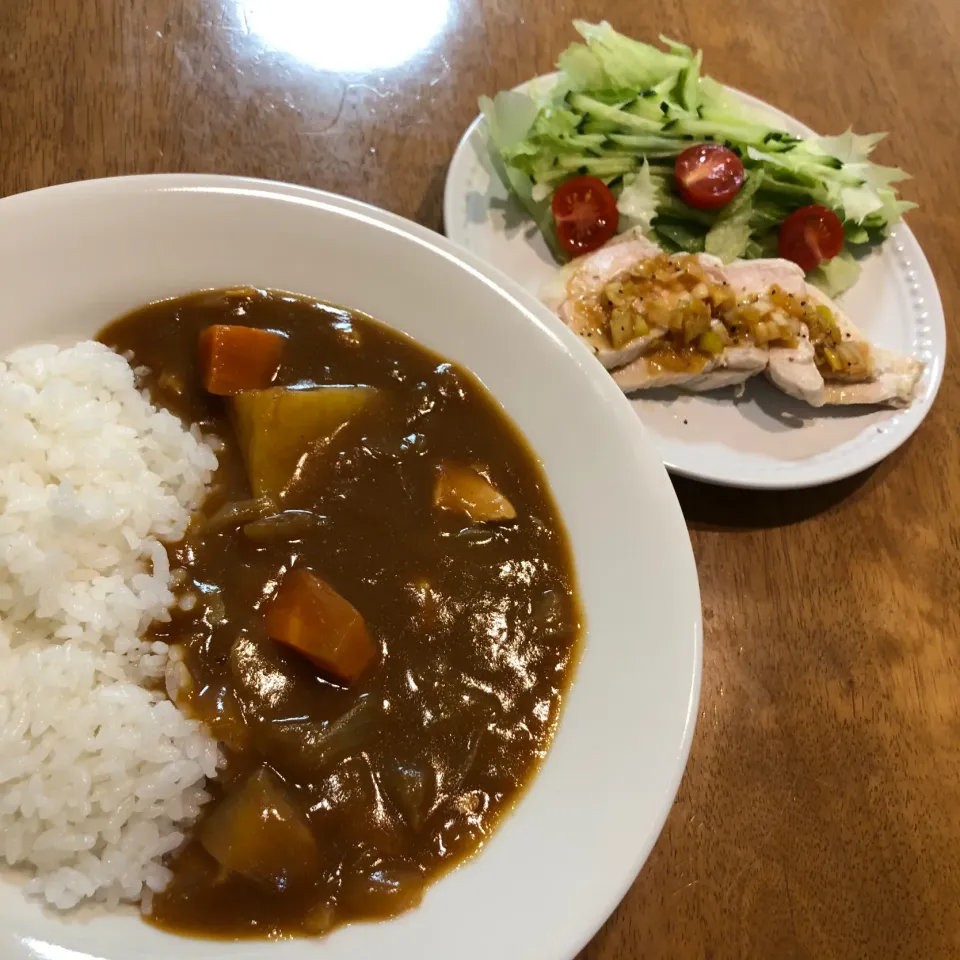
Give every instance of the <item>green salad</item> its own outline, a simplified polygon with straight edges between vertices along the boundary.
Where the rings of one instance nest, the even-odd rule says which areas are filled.
[[[559,260],[598,247],[616,232],[637,228],[669,251],[708,252],[725,261],[781,255],[800,263],[812,280],[834,296],[851,286],[860,272],[854,253],[880,241],[913,204],[899,199],[894,184],[908,176],[901,169],[874,164],[868,157],[884,134],[800,138],[774,126],[766,113],[751,108],[701,71],[702,53],[661,37],[665,51],[619,34],[608,24],[573,23],[585,42],[572,44],[559,58],[557,83],[541,98],[510,90],[480,101],[501,178],[529,213]]]

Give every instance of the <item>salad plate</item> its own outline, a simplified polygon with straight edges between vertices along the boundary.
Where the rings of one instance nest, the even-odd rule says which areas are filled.
[[[921,361],[925,368],[910,406],[898,409],[857,407],[812,407],[774,389],[759,376],[747,381],[740,396],[728,389],[696,394],[666,388],[630,395],[634,409],[670,472],[721,485],[771,489],[809,487],[845,478],[873,466],[904,443],[918,427],[931,406],[940,383],[946,351],[944,315],[934,276],[914,235],[902,221],[891,228],[885,240],[860,259],[860,279],[838,299],[842,309],[874,344]],[[486,120],[478,116],[465,133],[449,166],[444,197],[444,219],[446,236],[510,276],[539,297],[561,266],[531,217],[497,174]],[[802,138],[816,136],[808,126],[745,92],[725,88],[734,99],[774,126]],[[538,100],[557,83],[558,73],[534,79],[516,89]]]

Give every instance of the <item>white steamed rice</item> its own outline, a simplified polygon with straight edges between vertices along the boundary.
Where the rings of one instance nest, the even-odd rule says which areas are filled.
[[[169,655],[165,644],[140,640],[152,620],[166,620],[175,601],[166,553],[160,540],[179,540],[217,465],[216,456],[195,427],[188,431],[171,413],[153,407],[138,389],[130,364],[104,346],[89,341],[67,349],[43,345],[17,351],[0,364],[0,851],[7,864],[29,871],[28,891],[63,909],[89,898],[113,903],[137,900],[163,888],[170,875],[159,861],[179,844],[206,797],[203,780],[217,772],[217,744],[163,696],[139,684],[163,677]]]

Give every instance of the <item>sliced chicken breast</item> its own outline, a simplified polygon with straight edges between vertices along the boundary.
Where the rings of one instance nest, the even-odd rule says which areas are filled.
[[[856,344],[869,375],[860,380],[838,374],[824,377],[816,363],[816,354],[804,324],[796,347],[727,346],[718,356],[702,356],[702,366],[674,369],[657,358],[656,343],[668,334],[659,327],[614,349],[598,299],[605,286],[639,263],[663,253],[657,245],[637,234],[625,234],[598,251],[569,263],[543,293],[543,298],[586,343],[625,392],[669,386],[695,391],[705,391],[738,385],[761,371],[776,388],[817,408],[825,404],[883,404],[897,406],[909,404],[923,370],[922,362],[873,347],[835,302],[807,283],[802,269],[794,263],[779,259],[739,261],[725,266],[713,257],[698,254],[698,260],[714,282],[728,282],[738,297],[764,294],[776,285],[789,294],[829,309],[840,331],[843,344]]]
[[[739,295],[766,291],[775,283],[792,295],[806,298],[830,310],[840,331],[843,342],[857,343],[869,357],[870,379],[857,382],[823,377],[815,365],[813,348],[809,341],[803,341],[795,348],[772,348],[766,373],[769,380],[781,390],[815,406],[860,404],[901,406],[910,404],[924,365],[915,359],[874,347],[846,315],[837,303],[806,282],[802,268],[786,260],[766,259],[731,263],[725,270],[728,281]]]
[[[665,334],[665,330],[655,329],[645,336],[631,341],[620,349],[613,347],[601,324],[595,318],[595,307],[592,302],[606,285],[624,273],[632,266],[661,252],[657,246],[642,237],[602,248],[596,252],[571,263],[565,268],[564,297],[557,311],[565,324],[581,337],[608,370],[628,363],[646,351],[650,345]]]
[[[786,292],[800,297],[806,292],[807,286],[803,269],[790,261],[779,259],[736,260],[724,267],[724,275],[738,295],[766,292],[774,284],[781,286]]]
[[[637,262],[653,257],[662,252],[656,244],[639,234],[627,233],[617,237],[608,244],[593,253],[574,258],[556,272],[540,291],[540,298],[553,312],[558,312],[561,304],[571,298],[579,298],[598,291],[603,285],[624,272]]]
[[[908,406],[913,400],[917,384],[923,372],[924,366],[920,361],[884,350],[873,348],[874,374],[871,380],[863,382],[827,382],[824,391],[824,404],[848,405],[865,404],[869,405]]]
[[[767,379],[776,387],[787,394],[817,407],[824,405],[825,382],[815,363],[815,350],[807,337],[802,337],[796,347],[774,347],[769,350],[768,363],[765,372]],[[762,259],[749,261],[739,261],[728,265],[725,272],[729,282],[738,296],[764,292],[776,284],[788,293],[801,298],[806,294],[807,286],[802,268],[788,261],[776,259]]]
[[[632,340],[620,348],[613,347],[596,313],[595,300],[607,284],[615,280],[636,264],[664,253],[656,244],[636,232],[620,236],[596,252],[573,260],[560,270],[558,274],[541,292],[541,298],[590,348],[605,367],[610,370],[626,365],[649,350],[651,345],[665,336],[666,330],[654,328],[645,336]],[[718,281],[722,279],[722,262],[713,257],[704,254],[699,258],[703,265]]]
[[[670,370],[663,367],[655,355],[639,357],[631,363],[611,372],[614,380],[626,393],[663,387],[675,387],[694,392],[705,392],[741,384],[751,377],[763,371],[767,364],[767,352],[755,346],[739,346],[729,348],[714,358],[705,359],[704,366],[695,370]]]
[[[768,363],[765,373],[769,381],[783,392],[802,400],[816,407],[823,406],[825,394],[825,382],[815,363],[815,350],[807,337],[802,337],[795,348],[783,347],[774,347],[769,350]]]
[[[924,363],[914,358],[872,346],[862,333],[843,312],[838,305],[819,290],[807,284],[807,291],[811,298],[831,310],[840,329],[843,340],[862,344],[869,352],[872,363],[872,378],[861,382],[850,382],[827,379],[824,392],[824,404],[850,405],[861,404],[896,406],[908,406],[913,400],[917,385],[923,373]]]

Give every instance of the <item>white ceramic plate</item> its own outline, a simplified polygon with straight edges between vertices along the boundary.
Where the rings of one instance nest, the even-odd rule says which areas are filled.
[[[699,395],[670,390],[653,391],[631,403],[655,442],[666,467],[676,473],[714,483],[755,488],[796,488],[816,485],[850,476],[875,464],[907,440],[929,410],[940,382],[946,351],[943,310],[933,274],[912,232],[901,223],[883,247],[866,260],[860,281],[841,301],[847,313],[874,343],[916,357],[927,364],[914,404],[907,410],[872,410],[868,408],[814,409],[773,389],[762,377],[749,380],[745,395],[737,401],[729,389]],[[445,232],[451,239],[500,269],[537,296],[557,265],[535,227],[497,177],[490,162],[485,125],[479,117],[463,136],[447,173],[444,201]],[[749,95],[732,91],[753,107],[766,111],[776,125],[799,135],[813,136],[811,129]],[[547,89],[553,80],[549,75],[519,89]]]
[[[567,330],[519,286],[427,229],[369,207],[304,188],[231,178],[172,176],[95,181],[57,187],[0,200],[0,288],[4,292],[0,353],[21,342],[91,336],[104,322],[138,305],[200,288],[249,284],[292,291],[349,305],[392,325],[474,371],[518,424],[541,459],[571,538],[587,626],[586,644],[553,748],[532,786],[480,855],[430,888],[421,908],[390,922],[344,928],[323,941],[225,943],[181,940],[142,924],[135,915],[63,921],[26,902],[14,885],[0,883],[0,956],[5,960],[59,960],[157,958],[291,960],[391,957],[397,960],[560,960],[574,956],[619,901],[647,857],[670,807],[688,754],[698,700],[701,665],[701,626],[696,573],[686,529],[668,477],[622,395]]]

